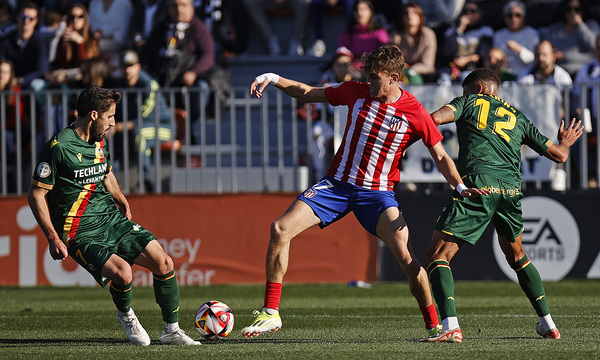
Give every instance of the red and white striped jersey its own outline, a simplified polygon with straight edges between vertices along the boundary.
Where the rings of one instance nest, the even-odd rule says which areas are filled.
[[[344,82],[325,89],[326,98],[331,105],[348,105],[348,117],[342,142],[333,159],[327,174],[337,180],[368,189],[384,191],[392,190],[399,181],[401,161],[405,150],[413,143],[421,139],[429,149],[444,138],[435,125],[431,117],[418,100],[409,92],[402,90],[402,94],[396,102],[389,104],[383,104],[371,97],[367,83],[357,82]]]

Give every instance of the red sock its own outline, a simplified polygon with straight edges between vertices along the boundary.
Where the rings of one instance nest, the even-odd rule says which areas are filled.
[[[437,312],[434,304],[433,303],[429,306],[419,306],[420,309],[423,315],[424,320],[426,328],[426,329],[430,329],[437,326],[439,324]]]
[[[279,306],[281,297],[282,289],[282,283],[278,283],[272,282],[267,281],[266,283],[264,303],[264,308],[268,308],[272,309],[279,310]]]

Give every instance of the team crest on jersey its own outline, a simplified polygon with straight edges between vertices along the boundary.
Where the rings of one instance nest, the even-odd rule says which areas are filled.
[[[393,115],[390,121],[390,128],[391,130],[396,132],[399,131],[402,125],[403,121],[405,121],[407,120],[404,114],[400,115],[402,116]]]
[[[97,147],[96,152],[96,158],[103,160],[104,160],[104,155],[103,148],[101,147]]]
[[[40,178],[44,178],[48,177],[51,173],[51,168],[49,164],[45,162],[41,162],[37,167],[36,171],[37,173]]]

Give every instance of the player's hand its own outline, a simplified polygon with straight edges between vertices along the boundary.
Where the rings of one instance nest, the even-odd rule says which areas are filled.
[[[565,124],[564,120],[561,120],[561,124],[558,133],[557,137],[560,143],[570,147],[575,143],[575,141],[581,137],[584,128],[581,120],[577,121],[574,117],[569,125],[565,130],[564,126]]]
[[[55,239],[49,239],[49,252],[51,256],[54,260],[63,260],[68,256],[68,252],[66,244],[61,240],[57,238]]]
[[[256,77],[252,83],[250,87],[250,95],[254,95],[258,98],[262,97],[263,91],[269,83],[277,84],[279,80],[279,75],[272,73],[265,73]]]
[[[489,190],[480,189],[476,188],[466,188],[468,189],[464,189],[461,193],[461,196],[468,198],[473,198],[482,196],[486,196],[490,194]]]

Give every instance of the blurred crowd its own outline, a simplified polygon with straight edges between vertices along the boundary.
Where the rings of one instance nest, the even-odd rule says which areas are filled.
[[[75,116],[72,104],[54,103],[47,97],[35,98],[33,105],[19,95],[21,90],[76,89],[91,85],[137,88],[144,94],[129,101],[131,119],[143,117],[144,126],[127,128],[138,136],[136,146],[146,155],[155,140],[171,141],[176,130],[170,127],[170,112],[183,109],[182,98],[172,103],[161,97],[160,88],[183,87],[202,90],[203,101],[192,101],[186,109],[195,124],[201,116],[210,116],[213,87],[227,83],[226,59],[254,55],[249,49],[250,36],[260,37],[268,54],[274,56],[325,57],[329,59],[321,78],[321,84],[363,79],[361,57],[384,43],[396,44],[404,53],[407,65],[402,82],[411,85],[430,83],[445,85],[459,84],[469,72],[478,67],[487,67],[497,71],[502,80],[524,84],[551,83],[561,87],[576,83],[600,81],[600,26],[595,19],[600,19],[600,2],[580,0],[479,1],[469,0],[91,0],[59,0],[37,1],[0,0],[0,91],[5,91],[7,152],[14,153],[17,118],[22,124],[22,146],[39,139],[27,139],[32,109],[56,108],[52,119],[44,119],[48,111],[41,111],[36,115],[41,127],[62,127],[61,114],[67,113],[70,121]],[[324,160],[333,135],[328,120],[315,116],[316,151]],[[342,17],[347,25],[337,36],[337,45],[327,44],[324,34],[328,31],[326,17],[332,14]],[[268,18],[283,15],[289,16],[293,23],[292,36],[284,40]],[[583,112],[579,98],[573,98],[573,115]],[[191,142],[199,143],[198,125],[192,125]],[[590,103],[592,122],[598,116],[596,104]],[[304,116],[312,116],[314,109],[304,110]],[[598,97],[592,94],[586,98],[593,103]],[[595,139],[596,129],[591,129],[589,137]],[[581,96],[578,88],[573,88],[574,96]],[[38,133],[45,134],[47,129],[36,129]]]

